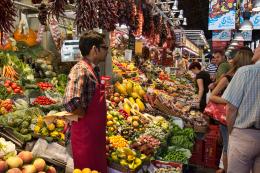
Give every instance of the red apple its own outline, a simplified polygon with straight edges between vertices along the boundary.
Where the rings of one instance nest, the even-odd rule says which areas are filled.
[[[44,160],[40,158],[37,158],[34,162],[33,164],[38,172],[41,171],[43,171],[45,168],[46,164]]]
[[[24,163],[30,163],[31,162],[33,158],[33,154],[31,152],[27,151],[23,151],[19,153],[18,156],[19,157],[23,160]]]
[[[24,167],[23,165],[22,173],[36,173],[37,171],[34,165],[25,165]]]
[[[22,166],[23,164],[23,160],[17,156],[12,156],[14,157],[9,157],[6,161],[7,165],[8,163],[9,168],[18,168]]]
[[[13,169],[9,169],[6,173],[22,173],[22,171],[20,169],[16,168],[11,168]]]
[[[49,168],[48,166],[47,173],[56,173],[56,169],[54,167],[50,166]]]
[[[5,172],[5,171],[8,167],[7,163],[4,161],[0,160],[0,172]]]

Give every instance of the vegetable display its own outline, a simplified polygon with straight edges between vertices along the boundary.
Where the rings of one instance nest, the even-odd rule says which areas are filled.
[[[38,105],[36,104],[41,105],[51,105],[56,103],[56,102],[45,96],[41,96],[37,97],[33,102],[33,105]]]

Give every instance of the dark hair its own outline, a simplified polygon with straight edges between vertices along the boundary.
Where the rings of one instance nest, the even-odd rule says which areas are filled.
[[[201,66],[199,62],[192,62],[189,67],[189,71],[190,70],[197,68],[198,68],[200,71],[202,67]]]
[[[222,55],[223,57],[225,55],[224,51],[220,50],[216,50],[215,52],[214,50],[214,54],[217,54],[218,53]]]
[[[103,42],[104,44],[105,35],[92,30],[91,30],[89,31],[88,31],[81,35],[79,42],[79,48],[81,52],[82,56],[86,56],[89,55],[90,52],[93,46],[97,46],[95,47],[100,48],[100,46]]]

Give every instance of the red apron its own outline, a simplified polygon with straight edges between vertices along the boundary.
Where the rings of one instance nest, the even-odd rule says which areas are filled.
[[[94,94],[92,100],[88,106],[87,111],[84,117],[77,122],[72,122],[71,133],[71,140],[72,150],[74,162],[74,168],[82,169],[86,168],[90,168],[92,170],[96,170],[102,173],[107,173],[106,147],[106,107],[105,92],[105,88],[104,84],[98,84],[98,81],[93,69],[88,63],[84,61],[88,70],[95,78],[97,82],[96,89]]]

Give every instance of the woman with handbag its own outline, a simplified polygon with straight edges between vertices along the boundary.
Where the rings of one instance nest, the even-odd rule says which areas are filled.
[[[252,61],[253,53],[251,49],[247,47],[243,47],[238,50],[232,62],[232,67],[230,71],[225,75],[220,80],[217,85],[212,92],[210,97],[209,100],[209,101],[214,103],[220,106],[219,104],[225,105],[227,103],[221,96],[227,87],[232,78],[236,72],[240,67],[252,64]],[[221,172],[226,172],[228,163],[227,162],[227,157],[228,137],[228,133],[227,126],[222,124],[220,126],[221,135],[222,135],[223,146],[223,150],[222,155],[223,153],[223,158],[224,170],[218,171]]]

